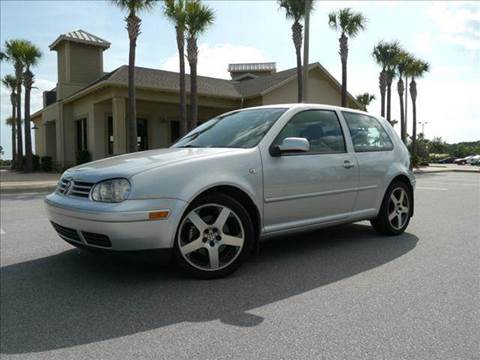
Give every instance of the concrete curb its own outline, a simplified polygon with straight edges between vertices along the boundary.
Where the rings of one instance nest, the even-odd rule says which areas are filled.
[[[30,185],[20,186],[16,185],[8,186],[10,185],[2,186],[0,188],[0,194],[26,193],[49,192],[50,192],[54,191],[56,187],[56,182],[55,184],[35,185]]]
[[[428,171],[416,169],[414,170],[414,174],[421,174],[440,173],[452,172],[465,173],[471,173],[476,174],[474,173],[480,174],[480,170],[472,170],[452,169],[446,169],[430,170],[426,170]]]

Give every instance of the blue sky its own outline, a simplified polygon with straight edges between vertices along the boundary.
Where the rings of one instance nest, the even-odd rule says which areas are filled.
[[[431,72],[418,82],[418,121],[427,121],[426,137],[440,136],[450,142],[480,140],[480,69],[480,2],[439,2],[393,1],[381,2],[318,1],[311,19],[310,62],[319,61],[339,80],[341,75],[340,60],[338,54],[338,36],[327,26],[327,13],[347,6],[365,14],[369,20],[367,30],[350,41],[349,70],[349,90],[353,95],[367,91],[378,95],[378,67],[371,58],[372,47],[380,40],[399,40],[405,48],[431,64]],[[0,5],[1,14],[0,37],[2,48],[6,39],[24,38],[32,41],[42,49],[44,56],[35,70],[38,90],[33,92],[32,111],[41,108],[41,91],[54,87],[56,82],[56,54],[47,48],[60,34],[73,30],[82,29],[110,41],[113,45],[104,54],[105,72],[128,63],[128,40],[122,13],[106,1],[2,1]],[[200,38],[199,74],[228,78],[227,65],[231,62],[275,61],[279,70],[295,66],[294,50],[291,38],[291,23],[287,20],[275,1],[225,1],[206,1],[216,12],[216,23]],[[177,70],[177,58],[174,27],[163,17],[159,5],[156,10],[143,16],[142,31],[137,48],[137,65],[168,70]],[[3,120],[10,115],[9,96],[3,87],[1,93],[1,143],[6,151],[5,158],[10,156],[10,133]],[[398,99],[394,85],[393,106],[393,118],[399,118]],[[1,77],[13,71],[10,64],[1,63]],[[369,112],[379,114],[380,103],[376,101],[369,106]]]

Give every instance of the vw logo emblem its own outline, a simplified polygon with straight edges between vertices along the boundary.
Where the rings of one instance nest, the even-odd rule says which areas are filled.
[[[66,184],[65,182],[64,190],[64,194],[67,195],[68,195],[69,192],[72,186],[72,182],[71,180],[67,180]]]

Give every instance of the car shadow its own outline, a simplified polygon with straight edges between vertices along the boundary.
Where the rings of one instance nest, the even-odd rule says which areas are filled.
[[[218,319],[230,325],[246,327],[259,325],[264,319],[247,311],[300,294],[383,265],[407,253],[417,245],[418,237],[408,233],[395,237],[378,236],[368,225],[354,224],[269,241],[263,244],[259,255],[253,257],[234,274],[226,279],[205,281],[192,279],[173,267],[161,268],[155,265],[111,256],[94,255],[74,250],[69,250],[56,255],[3,267],[1,271],[1,309],[0,316],[1,352],[12,354],[44,351],[97,342],[159,328],[181,322],[200,322]]]

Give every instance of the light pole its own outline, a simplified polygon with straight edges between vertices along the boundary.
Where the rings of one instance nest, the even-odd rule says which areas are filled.
[[[422,126],[422,134],[424,138],[426,138],[425,133],[425,125],[429,124],[427,123],[429,122],[418,122],[418,124]]]
[[[310,8],[311,8],[310,4],[311,0],[305,0],[305,4],[304,35],[304,51],[303,75],[302,73],[303,81],[303,102],[308,102],[308,79],[309,57],[309,32],[310,28],[309,24],[310,20]]]

